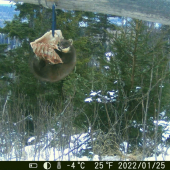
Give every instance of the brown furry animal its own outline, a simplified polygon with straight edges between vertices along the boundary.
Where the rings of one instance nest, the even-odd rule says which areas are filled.
[[[59,56],[63,62],[64,63],[52,64],[47,60],[44,59],[40,57],[34,57],[31,63],[31,65],[33,72],[37,78],[43,81],[55,82],[60,80],[67,76],[72,71],[75,66],[76,62],[76,54],[75,49],[72,44],[74,42],[71,40],[65,40],[63,39],[59,42],[58,47],[59,50],[54,49],[56,50],[55,51]]]

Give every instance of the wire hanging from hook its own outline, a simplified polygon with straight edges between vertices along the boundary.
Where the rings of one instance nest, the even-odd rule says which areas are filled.
[[[52,9],[52,34],[54,38],[54,32],[56,29],[56,17],[55,8],[55,4],[53,4]]]

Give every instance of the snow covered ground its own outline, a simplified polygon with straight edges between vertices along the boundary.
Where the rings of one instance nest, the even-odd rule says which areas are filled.
[[[86,156],[79,157],[75,156],[74,152],[75,148],[75,139],[76,141],[78,137],[79,139],[79,146],[81,146],[77,149],[77,153],[79,150],[83,148],[83,149],[87,148],[86,144],[85,140],[86,141],[88,137],[87,133],[86,133],[79,135],[75,135],[71,137],[71,140],[70,147],[65,149],[62,151],[56,148],[52,147],[48,147],[53,137],[51,132],[50,132],[46,135],[48,135],[48,142],[44,143],[43,140],[40,142],[36,144],[24,147],[24,148],[16,150],[17,149],[12,148],[11,152],[8,153],[0,156],[0,161],[8,161],[6,160],[15,161],[43,161],[52,161],[56,160],[57,161],[61,160],[66,161],[88,161],[92,160],[95,161],[99,161],[99,156],[94,154],[93,158],[89,158]],[[154,160],[161,161],[170,161],[170,148],[167,148],[163,146],[159,145],[157,150],[161,151],[161,154],[156,157],[155,156],[146,158],[145,161],[156,161]],[[102,160],[105,161],[117,161],[124,160],[129,161],[127,160],[132,160],[134,159],[130,159],[134,156],[126,154],[128,155],[123,155],[123,157],[117,156],[102,156]],[[33,142],[36,138],[37,137],[33,137],[29,138],[28,143],[29,143]]]

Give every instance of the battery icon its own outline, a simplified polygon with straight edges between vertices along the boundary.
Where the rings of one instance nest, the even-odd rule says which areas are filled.
[[[38,164],[36,163],[29,163],[29,168],[37,168],[38,166]]]

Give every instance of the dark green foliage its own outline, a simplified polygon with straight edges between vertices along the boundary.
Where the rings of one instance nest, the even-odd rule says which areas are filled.
[[[0,31],[1,33],[5,33],[9,35],[9,37],[13,37],[15,36],[19,38],[20,40],[27,39],[25,38],[35,36],[34,30],[31,28],[30,28],[28,23],[23,23],[20,21],[19,20],[16,16],[15,19],[11,22],[5,22],[6,25],[5,28],[2,29],[1,27]]]

